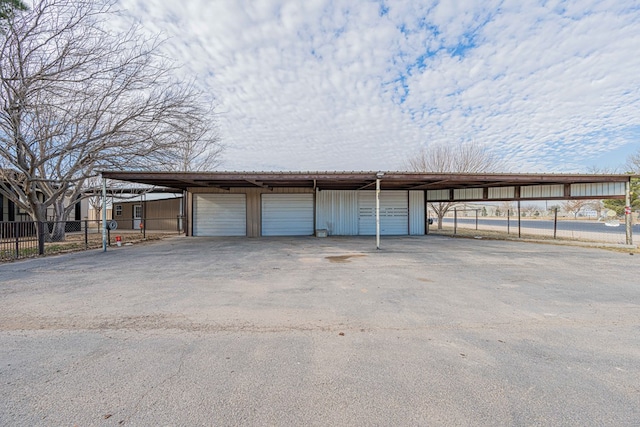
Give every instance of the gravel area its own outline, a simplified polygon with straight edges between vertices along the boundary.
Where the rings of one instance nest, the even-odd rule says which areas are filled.
[[[131,425],[250,425],[297,425],[326,426],[381,425],[512,426],[517,425],[638,426],[640,412],[640,258],[626,253],[591,248],[473,239],[431,236],[383,238],[378,252],[373,238],[209,238],[175,237],[155,242],[0,264],[0,425],[56,426]]]

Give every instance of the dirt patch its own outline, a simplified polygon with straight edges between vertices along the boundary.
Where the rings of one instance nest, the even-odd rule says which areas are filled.
[[[355,258],[364,257],[367,255],[361,254],[354,254],[352,255],[345,255],[331,256],[327,256],[326,259],[334,263],[346,263],[350,262],[351,258]]]

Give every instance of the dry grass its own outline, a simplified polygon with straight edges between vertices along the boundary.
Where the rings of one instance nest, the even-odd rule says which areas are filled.
[[[101,248],[103,243],[101,233],[94,230],[87,235],[86,243],[84,232],[66,233],[65,241],[61,242],[49,242],[45,243],[45,256]],[[130,244],[135,244],[162,239],[166,237],[178,235],[177,232],[155,231],[147,231],[145,235],[138,231],[128,231],[123,231],[115,232],[110,235],[110,246],[116,246],[116,236],[121,236],[121,245]],[[21,242],[20,247],[18,251],[20,259],[38,256],[38,241],[33,239],[28,242]],[[13,240],[9,239],[0,251],[0,262],[12,261],[16,260],[16,253],[13,244]]]
[[[502,231],[488,230],[476,230],[472,229],[458,228],[454,236],[453,227],[443,227],[442,231],[434,228],[430,228],[429,233],[456,238],[467,238],[497,240],[506,240],[525,241],[538,243],[582,246],[586,246],[618,252],[634,254],[640,254],[640,248],[635,248],[621,247],[612,243],[596,242],[585,239],[578,239],[554,238],[548,235],[528,234],[522,233],[520,239],[517,234],[512,233],[508,234]]]

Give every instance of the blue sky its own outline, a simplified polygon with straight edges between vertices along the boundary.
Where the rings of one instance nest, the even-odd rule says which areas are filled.
[[[507,164],[505,172],[584,172],[591,166],[615,168],[640,148],[640,1],[632,0],[530,1],[526,0],[406,1],[307,0],[303,1],[243,0],[118,0],[125,15],[139,22],[146,31],[163,34],[168,39],[163,48],[167,56],[185,65],[179,71],[195,78],[198,84],[216,99],[220,132],[226,147],[222,169],[236,170],[400,170],[407,159],[431,144],[460,144],[471,140],[491,147]]]

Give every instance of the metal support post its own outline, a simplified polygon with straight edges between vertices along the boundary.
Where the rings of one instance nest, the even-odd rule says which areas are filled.
[[[632,232],[632,218],[631,199],[630,178],[625,184],[625,216],[626,238],[626,245],[633,245]]]
[[[453,234],[456,235],[457,233],[457,208],[454,208],[454,227]]]
[[[376,249],[380,250],[380,203],[379,199],[380,193],[380,180],[379,175],[381,174],[378,174],[378,178],[376,180]]]
[[[518,238],[521,238],[521,211],[520,200],[517,201],[518,217]]]
[[[106,187],[106,179],[101,175],[102,183],[102,199],[103,203],[102,210],[102,242],[103,252],[107,251],[107,210]]]

